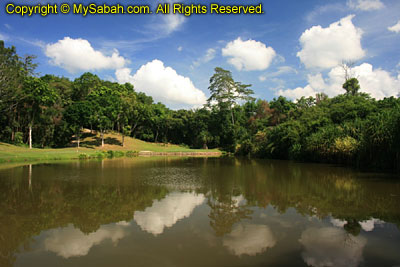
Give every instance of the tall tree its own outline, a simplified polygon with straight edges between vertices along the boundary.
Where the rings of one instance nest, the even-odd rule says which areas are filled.
[[[47,107],[55,103],[58,96],[53,88],[49,87],[47,83],[40,79],[35,77],[27,77],[25,80],[22,93],[23,103],[25,109],[27,113],[28,124],[29,132],[29,148],[32,149],[32,128],[34,124],[38,119],[41,112]]]
[[[104,147],[104,133],[112,127],[117,120],[118,114],[120,114],[121,104],[121,97],[119,92],[110,88],[106,86],[100,86],[94,90],[88,95],[88,99],[91,103],[93,112],[92,117],[93,121],[98,129],[100,130],[102,147]]]
[[[89,118],[92,112],[90,103],[87,101],[78,101],[80,102],[75,102],[66,108],[65,112],[64,113],[64,119],[68,124],[70,128],[75,135],[77,143],[77,144],[78,149],[80,146],[80,142],[81,130],[85,124],[89,121]]]
[[[243,84],[239,82],[235,82],[230,71],[222,69],[222,68],[216,66],[214,75],[210,79],[210,85],[208,88],[211,94],[207,101],[209,106],[215,100],[220,109],[229,109],[231,116],[231,121],[233,126],[235,123],[234,115],[232,110],[239,100],[245,100],[247,101],[253,99],[250,95],[254,93],[253,90],[250,89],[251,85]]]

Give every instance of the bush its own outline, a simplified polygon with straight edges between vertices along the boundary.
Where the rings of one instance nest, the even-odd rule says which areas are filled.
[[[355,139],[353,137],[347,136],[346,137],[340,138],[336,138],[333,145],[334,152],[338,154],[338,156],[348,158],[348,157],[352,157],[356,152],[357,151],[359,146],[359,142]]]
[[[122,157],[124,156],[124,152],[122,151],[114,151],[110,150],[106,152],[106,156],[107,158]]]
[[[136,151],[127,151],[125,155],[128,157],[133,157],[138,156],[138,152]]]
[[[23,143],[23,133],[21,132],[16,132],[14,138],[14,144],[17,145],[22,145]]]
[[[89,158],[87,154],[86,153],[82,153],[79,155],[79,159],[81,160],[88,159]]]

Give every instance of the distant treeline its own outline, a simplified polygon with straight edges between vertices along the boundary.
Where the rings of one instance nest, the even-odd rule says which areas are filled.
[[[103,80],[91,73],[85,73],[73,81],[66,78],[47,75],[37,78],[34,72],[36,66],[33,62],[34,57],[30,56],[22,57],[18,56],[14,47],[7,48],[0,40],[0,141],[22,145],[32,145],[38,147],[63,147],[69,145],[74,137],[79,141],[83,128],[99,131],[102,137],[106,131],[115,130],[123,136],[129,136],[152,142],[166,142],[185,145],[194,148],[218,148],[241,155],[294,160],[340,163],[375,169],[384,169],[400,171],[400,99],[394,97],[376,100],[364,93],[359,92],[360,87],[356,78],[344,78],[343,93],[331,99],[322,93],[312,97],[298,99],[295,103],[283,97],[269,101],[252,99],[250,86],[234,81],[230,72],[221,68],[216,68],[215,73],[210,79],[210,97],[205,107],[192,110],[171,110],[161,103],[155,103],[151,97],[134,90],[134,86],[127,83],[123,85]]]

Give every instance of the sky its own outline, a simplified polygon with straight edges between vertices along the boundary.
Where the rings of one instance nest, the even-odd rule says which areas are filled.
[[[317,93],[325,93],[331,97],[343,93],[342,85],[344,81],[343,62],[351,63],[350,74],[359,79],[362,91],[377,99],[399,95],[400,88],[400,1],[396,0],[309,0],[305,1],[291,0],[270,1],[248,0],[181,0],[183,4],[207,5],[214,2],[223,5],[262,5],[264,14],[240,15],[194,14],[187,16],[177,14],[105,15],[53,14],[44,17],[37,15],[21,17],[17,14],[6,14],[6,3],[37,5],[35,4],[90,3],[87,1],[35,0],[0,2],[0,39],[5,40],[6,46],[15,46],[19,55],[36,55],[37,71],[40,75],[49,74],[67,77],[72,80],[87,72],[91,72],[103,79],[121,83],[132,83],[136,91],[144,92],[173,109],[201,107],[210,95],[208,86],[215,67],[221,67],[232,72],[234,80],[251,85],[256,98],[269,100],[282,95],[294,101],[302,96],[313,96]],[[149,5],[154,11],[159,3],[176,3],[171,0],[102,0],[92,0],[96,4]]]

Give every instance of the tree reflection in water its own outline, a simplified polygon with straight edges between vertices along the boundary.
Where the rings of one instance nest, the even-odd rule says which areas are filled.
[[[205,215],[207,226],[226,251],[237,256],[256,256],[279,247],[279,236],[272,230],[274,226],[254,221],[256,212],[272,208],[278,216],[287,214],[289,209],[294,209],[297,215],[305,218],[316,218],[321,222],[327,218],[334,227],[311,228],[298,233],[301,238],[297,237],[304,249],[302,256],[307,264],[317,266],[326,264],[355,266],[362,260],[361,253],[367,242],[363,235],[378,225],[383,226],[386,222],[400,226],[400,185],[396,180],[380,179],[369,179],[362,174],[346,169],[323,165],[299,164],[289,162],[230,159],[169,159],[123,159],[112,161],[36,165],[0,170],[0,266],[13,266],[18,252],[29,251],[33,238],[46,231],[46,249],[66,258],[76,255],[86,255],[92,246],[110,240],[116,243],[129,233],[128,228],[135,223],[142,229],[158,237],[168,228],[174,227],[177,222],[192,216],[196,207],[207,207]],[[75,248],[66,246],[62,252],[61,247],[63,243],[73,244],[68,238],[74,236],[80,239]],[[106,225],[117,223],[113,229]],[[283,221],[286,225],[290,225],[290,221]]]

